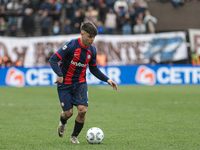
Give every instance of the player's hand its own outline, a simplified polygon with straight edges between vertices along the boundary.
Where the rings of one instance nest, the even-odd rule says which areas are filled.
[[[63,83],[63,77],[58,77],[56,81],[53,83],[58,83],[59,84]]]
[[[113,87],[113,89],[117,90],[118,88],[117,89],[117,84],[113,81],[109,79],[108,78],[107,82],[109,85]]]

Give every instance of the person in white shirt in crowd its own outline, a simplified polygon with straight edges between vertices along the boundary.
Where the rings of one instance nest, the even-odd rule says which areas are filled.
[[[143,24],[141,19],[137,18],[136,21],[136,25],[133,26],[133,33],[138,34],[145,34],[146,32],[146,28],[145,24]]]
[[[128,9],[128,5],[126,1],[124,0],[117,0],[116,2],[115,0],[114,6],[114,10],[117,14],[119,11],[124,11],[124,15],[126,11],[127,13]]]
[[[116,26],[117,26],[117,22],[116,18],[117,20],[117,16],[114,12],[113,9],[109,9],[109,12],[106,14],[105,19],[105,23],[104,23],[106,30],[106,34],[113,34],[114,31]]]

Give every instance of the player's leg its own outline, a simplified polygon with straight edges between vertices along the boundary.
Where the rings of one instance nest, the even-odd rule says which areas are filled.
[[[79,143],[78,139],[77,138],[77,137],[81,131],[84,125],[87,109],[88,105],[88,101],[87,86],[86,84],[79,84],[81,85],[77,85],[73,98],[73,104],[77,106],[78,112],[77,117],[76,115],[74,130],[71,136],[70,142],[75,143]]]
[[[65,89],[60,89],[58,86],[58,92],[59,98],[61,105],[61,106],[63,110],[61,114],[59,123],[58,128],[58,133],[59,137],[63,137],[64,135],[65,129],[67,122],[67,121],[73,114],[73,105],[71,103],[72,96],[70,92],[70,88],[69,90]]]

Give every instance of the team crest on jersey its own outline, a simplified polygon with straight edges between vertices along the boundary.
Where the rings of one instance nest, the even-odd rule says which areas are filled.
[[[91,57],[91,55],[88,55],[87,58],[90,59]]]
[[[65,105],[65,104],[62,100],[61,105],[63,108]]]
[[[64,50],[68,47],[65,45],[61,48]]]

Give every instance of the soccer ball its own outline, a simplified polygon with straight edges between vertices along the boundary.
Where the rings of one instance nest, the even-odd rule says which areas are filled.
[[[93,144],[99,144],[103,141],[104,137],[104,133],[103,132],[100,128],[97,127],[93,127],[89,129],[86,134],[86,141],[87,139],[88,143]]]

